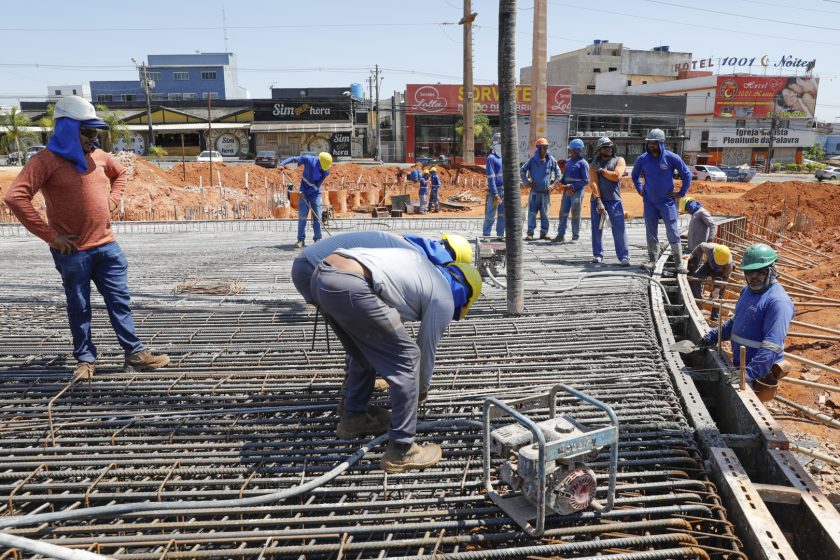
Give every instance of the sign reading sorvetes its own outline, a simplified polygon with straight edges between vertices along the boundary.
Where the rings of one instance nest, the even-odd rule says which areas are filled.
[[[465,95],[463,86],[455,84],[408,84],[406,92],[406,114],[459,114],[463,112]],[[476,85],[473,89],[473,99],[476,113],[498,115],[500,102],[498,86],[492,85]],[[547,115],[569,115],[571,111],[571,86],[549,85],[547,89]],[[531,113],[531,86],[516,86],[516,113],[522,115]]]

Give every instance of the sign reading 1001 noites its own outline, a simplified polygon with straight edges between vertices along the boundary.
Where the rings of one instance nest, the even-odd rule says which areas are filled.
[[[749,118],[814,118],[819,79],[810,77],[768,77],[746,76],[718,76],[714,112],[715,117],[740,119]]]

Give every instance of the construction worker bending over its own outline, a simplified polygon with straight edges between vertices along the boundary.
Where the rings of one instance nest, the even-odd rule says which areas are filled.
[[[550,201],[550,190],[559,179],[560,175],[560,170],[556,160],[548,151],[548,141],[544,138],[537,138],[535,145],[536,150],[533,156],[523,164],[520,170],[520,177],[523,183],[531,189],[528,201],[527,234],[525,240],[530,241],[534,239],[534,233],[536,226],[536,215],[540,212],[540,239],[548,240]]]
[[[431,192],[428,207],[428,211],[438,213],[440,212],[439,199],[439,192],[441,185],[441,181],[435,166],[430,169],[430,180]]]
[[[344,411],[336,430],[338,438],[349,439],[389,432],[389,443],[380,463],[385,472],[394,473],[433,466],[442,458],[441,448],[435,444],[420,446],[414,443],[419,395],[428,391],[433,371],[437,344],[452,319],[463,319],[481,292],[481,279],[477,270],[469,264],[436,265],[416,250],[396,248],[382,249],[338,249],[315,267],[310,288],[312,298],[328,319],[334,331],[357,366],[346,371]],[[368,406],[377,371],[388,381],[392,410],[391,414],[370,411]],[[420,321],[416,343],[408,333],[402,321]]]
[[[720,244],[705,242],[695,247],[690,256],[688,262],[689,274],[698,280],[690,282],[692,293],[695,298],[702,298],[702,282],[708,277],[724,282],[728,282],[734,268],[734,261],[729,247]],[[713,297],[721,297],[724,292],[724,286],[715,286],[712,291]],[[718,319],[718,307],[713,307],[710,320],[714,321]]]
[[[292,162],[304,166],[300,187],[300,195],[298,205],[298,233],[295,248],[305,247],[305,236],[307,217],[311,210],[313,215],[312,224],[314,236],[314,242],[318,242],[321,238],[321,226],[322,204],[321,185],[329,174],[332,163],[332,155],[326,152],[322,152],[317,156],[305,155],[289,157],[280,163],[281,169]]]
[[[731,340],[734,365],[740,367],[740,346],[746,346],[746,377],[751,382],[757,380],[773,385],[786,371],[784,359],[784,342],[795,311],[794,305],[784,289],[777,281],[777,272],[774,264],[778,258],[776,252],[766,244],[754,244],[745,251],[741,264],[747,284],[742,290],[736,305],[734,316],[721,325],[721,332],[715,327],[702,338],[701,346],[711,346],[717,344],[719,336],[724,340]]]
[[[649,262],[646,268],[652,271],[659,256],[658,224],[660,218],[663,220],[675,265],[678,273],[684,274],[688,271],[682,259],[682,251],[678,226],[677,203],[689,190],[691,179],[691,172],[682,159],[665,148],[665,133],[659,129],[652,129],[645,139],[647,151],[635,160],[631,178],[637,191],[643,198]],[[675,170],[683,180],[680,192],[674,192],[674,174]],[[644,174],[644,184],[640,179]]]
[[[419,180],[419,192],[418,190],[419,199],[420,213],[423,214],[427,212],[427,201],[429,190],[429,171],[424,169],[421,176]]]
[[[562,196],[557,235],[553,242],[564,242],[566,229],[569,216],[571,215],[572,225],[572,241],[579,240],[582,201],[586,185],[590,182],[589,164],[583,156],[585,145],[581,139],[573,139],[568,146],[569,156],[565,170],[562,175],[561,181],[564,186]]]
[[[503,239],[505,228],[503,175],[501,151],[501,133],[495,133],[492,138],[492,150],[486,159],[487,192],[484,223],[483,224],[483,235],[486,237],[491,235],[494,221],[496,222],[496,236]]]
[[[601,137],[596,144],[596,156],[590,168],[591,200],[591,215],[593,263],[602,263],[604,254],[602,243],[603,230],[602,225],[602,218],[605,214],[610,222],[617,257],[622,266],[629,266],[629,247],[625,224],[624,210],[621,196],[620,179],[624,173],[627,165],[622,157],[615,156],[615,146],[608,137]]]
[[[112,327],[125,355],[124,368],[137,371],[161,368],[169,363],[169,356],[147,353],[135,331],[127,282],[127,261],[111,230],[111,214],[118,208],[126,183],[126,171],[115,158],[100,149],[97,140],[99,130],[109,128],[95,113],[93,105],[81,97],[68,95],[54,104],[55,126],[45,150],[32,157],[14,181],[6,194],[4,201],[27,230],[49,244],[55,266],[61,277],[66,297],[68,319],[73,341],[73,355],[77,361],[74,377],[93,377],[98,352],[91,338],[91,280],[102,295]],[[47,222],[43,220],[32,204],[33,197],[40,191],[45,199]]]
[[[717,231],[717,226],[709,211],[703,207],[699,201],[691,197],[686,197],[681,200],[681,213],[689,213],[691,217],[688,228],[687,242],[688,240],[687,250],[691,252],[702,243],[714,241]]]

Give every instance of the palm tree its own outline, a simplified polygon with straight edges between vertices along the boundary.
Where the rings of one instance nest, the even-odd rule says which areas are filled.
[[[21,141],[36,138],[36,134],[28,129],[33,125],[28,116],[19,112],[16,107],[12,107],[9,113],[5,114],[0,114],[0,131],[5,132],[2,138],[3,146],[8,153],[13,145],[15,149],[24,159],[26,154],[21,149]]]
[[[38,125],[41,126],[46,134],[47,141],[54,131],[55,119],[54,115],[55,109],[55,104],[48,104],[46,113],[38,121]]]
[[[105,145],[106,151],[111,151],[114,143],[120,140],[128,141],[131,137],[131,132],[122,121],[123,114],[119,111],[112,112],[107,106],[101,104],[96,106],[97,113],[101,116],[103,122],[107,124],[109,128],[105,136]]]
[[[520,192],[518,140],[515,89],[516,80],[515,49],[516,0],[499,0],[498,58],[498,77],[500,96],[500,124],[502,139],[503,178],[505,195],[504,209],[505,213],[507,249],[507,310],[509,314],[520,315],[524,309],[524,285],[522,277],[522,214]]]

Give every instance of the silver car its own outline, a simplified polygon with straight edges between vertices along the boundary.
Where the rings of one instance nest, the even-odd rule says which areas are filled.
[[[816,171],[815,176],[818,181],[829,180],[836,180],[840,179],[840,167],[826,167]]]

